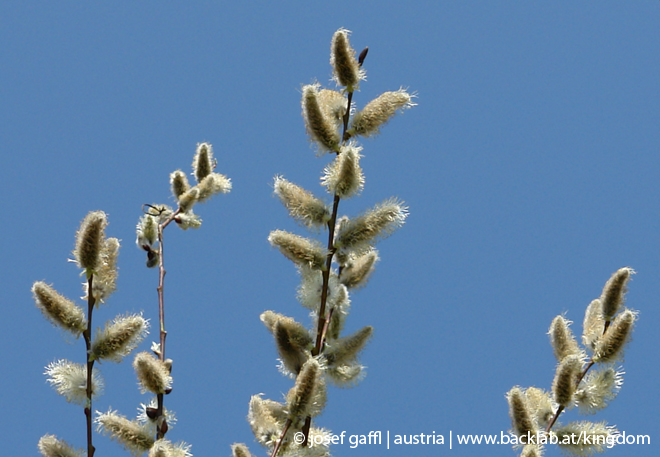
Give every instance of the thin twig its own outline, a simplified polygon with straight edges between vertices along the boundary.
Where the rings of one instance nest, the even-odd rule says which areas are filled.
[[[276,457],[281,445],[283,442],[292,422],[292,420],[291,419],[287,419],[279,440],[277,442],[271,455],[271,457]]]
[[[165,362],[165,347],[167,332],[165,328],[164,290],[164,281],[166,273],[164,265],[164,249],[163,230],[177,217],[181,210],[179,207],[173,214],[168,217],[165,221],[158,225],[159,257],[159,284],[157,288],[158,293],[159,311],[160,345],[159,357],[161,361]],[[157,420],[157,439],[163,439],[167,431],[167,424],[164,418],[164,398],[163,394],[157,394],[157,410],[156,414]]]
[[[87,400],[84,412],[86,417],[87,447],[87,456],[93,457],[95,449],[92,443],[93,434],[92,399],[93,390],[92,379],[94,360],[90,360],[91,353],[92,327],[92,316],[95,303],[92,290],[93,282],[93,274],[89,274],[87,286],[88,304],[87,329],[83,332],[86,348],[86,364],[87,368],[86,377],[86,392]]]

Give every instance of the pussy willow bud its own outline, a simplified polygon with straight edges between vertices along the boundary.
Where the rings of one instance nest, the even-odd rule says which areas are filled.
[[[549,330],[550,339],[554,354],[558,362],[561,362],[566,356],[573,355],[580,355],[580,350],[578,344],[569,326],[572,323],[560,315],[553,320]]]
[[[116,281],[118,273],[117,266],[117,259],[120,246],[118,238],[107,238],[103,244],[100,256],[100,261],[92,282],[92,293],[97,305],[104,302],[116,289]],[[84,283],[85,293],[88,294],[88,283]],[[86,294],[85,299],[88,299]]]
[[[108,360],[119,362],[135,348],[147,333],[148,323],[141,315],[128,315],[126,316],[117,316],[112,323],[107,323],[104,328],[97,336],[92,345],[90,357],[91,360],[99,359]]]
[[[385,238],[398,228],[403,225],[407,216],[407,208],[398,200],[393,198],[385,201],[377,205],[366,213],[352,220],[341,224],[335,242],[335,247],[345,252],[351,252],[359,255],[370,250],[375,242],[379,239]]]
[[[585,312],[585,315],[583,323],[583,332],[582,341],[583,345],[593,352],[597,341],[603,335],[605,322],[603,318],[602,307],[602,302],[598,299],[594,299],[588,306]]]
[[[316,142],[321,152],[339,152],[340,136],[335,124],[327,117],[319,99],[319,89],[318,85],[307,85],[303,87],[302,105],[303,115],[307,132],[312,140]]]
[[[76,263],[79,267],[91,272],[97,269],[102,248],[105,238],[104,231],[107,224],[107,219],[106,214],[102,211],[95,211],[87,214],[81,224],[80,228],[76,234],[76,245],[73,252]]]
[[[43,457],[82,457],[84,455],[84,450],[80,449],[75,449],[63,440],[58,439],[55,435],[50,435],[48,434],[41,437],[38,443],[38,450]]]
[[[199,194],[199,190],[197,187],[193,187],[179,197],[178,202],[179,207],[184,213],[190,210],[198,200]]]
[[[412,97],[406,90],[401,89],[397,91],[386,92],[370,102],[360,111],[355,114],[348,132],[352,136],[359,135],[365,137],[369,137],[378,134],[380,127],[387,123],[397,112],[411,107],[416,105],[412,101]]]
[[[626,267],[620,269],[613,274],[604,287],[600,300],[602,304],[603,319],[606,321],[611,321],[624,304],[625,294],[627,291],[627,284],[631,276],[635,272],[630,268]]]
[[[271,232],[268,240],[272,246],[277,247],[284,256],[298,265],[305,265],[318,270],[324,270],[327,257],[327,250],[321,246],[318,242],[281,230],[276,230]]]
[[[44,374],[48,377],[48,381],[58,394],[63,396],[69,402],[81,405],[87,404],[87,366],[75,363],[62,359],[48,365]],[[93,367],[91,380],[92,392],[92,398],[97,398],[103,393],[104,383],[102,377],[97,369]]]
[[[614,436],[619,435],[619,432],[613,427],[607,426],[605,422],[596,423],[585,421],[579,421],[557,426],[554,430],[558,444],[563,453],[578,456],[590,456],[598,453],[602,453],[608,447],[612,447],[607,443],[611,443]]]
[[[538,388],[530,387],[525,390],[525,395],[527,399],[529,408],[532,412],[536,422],[541,428],[545,428],[553,416],[556,409],[548,392]]]
[[[300,371],[303,365],[310,356],[310,351],[308,347],[312,344],[312,340],[307,331],[299,324],[292,321],[284,320],[280,320],[275,325],[273,331],[278,352],[282,361],[283,367],[287,371],[292,374],[297,375]]]
[[[32,289],[33,296],[36,304],[46,318],[52,323],[70,332],[77,337],[87,329],[87,321],[83,309],[76,305],[71,301],[56,292],[54,288],[42,281],[38,281],[33,284]]]
[[[593,361],[598,362],[612,362],[621,359],[623,355],[623,350],[626,343],[630,340],[636,317],[636,313],[628,309],[626,309],[618,315],[605,333],[597,342],[594,351]]]
[[[200,182],[213,171],[215,164],[212,151],[212,146],[208,143],[200,143],[197,147],[192,166],[194,175],[198,183]]]
[[[328,89],[321,89],[318,93],[318,102],[324,114],[324,117],[333,124],[335,129],[340,128],[343,124],[343,118],[347,111],[347,98],[341,93],[337,91]]]
[[[110,436],[110,438],[122,445],[128,450],[135,455],[140,455],[150,449],[154,444],[153,436],[150,427],[128,419],[111,410],[106,413],[99,413],[95,421],[98,426],[98,431]]]
[[[555,402],[561,406],[568,407],[572,402],[576,387],[576,382],[582,367],[579,357],[576,355],[571,355],[564,358],[560,363],[557,368],[552,388]]]
[[[200,217],[191,211],[187,212],[181,213],[176,217],[175,221],[177,224],[177,226],[183,230],[186,230],[190,228],[194,229],[198,229],[201,225],[202,221]]]
[[[190,451],[191,446],[184,442],[175,443],[163,438],[156,441],[149,451],[148,457],[192,457],[192,453]]]
[[[292,183],[280,176],[276,176],[274,182],[274,192],[288,211],[291,216],[302,224],[310,228],[324,226],[330,220],[330,211],[326,204],[321,200],[317,198],[310,192]]]
[[[347,337],[341,338],[334,341],[327,348],[324,353],[325,358],[329,366],[342,364],[348,361],[355,359],[371,337],[373,332],[373,327],[367,326]]]
[[[272,447],[279,438],[283,427],[287,419],[287,415],[285,405],[268,399],[262,399],[260,395],[255,395],[251,397],[249,407],[248,420],[256,440],[265,447]]]
[[[227,177],[218,173],[210,173],[197,185],[198,191],[197,202],[203,203],[213,196],[220,193],[229,193],[232,187],[231,180]]]
[[[136,372],[139,382],[142,388],[142,393],[150,392],[154,394],[163,394],[171,388],[172,379],[169,371],[165,363],[151,355],[149,352],[144,351],[137,354],[134,359],[133,367]]]
[[[296,383],[287,395],[288,418],[295,421],[308,416],[314,416],[319,414],[324,406],[325,401],[324,390],[321,375],[321,367],[316,359],[310,358],[303,366],[296,379]]]
[[[539,444],[526,444],[521,452],[520,457],[539,457],[543,456],[541,448]]]
[[[362,71],[358,62],[355,57],[355,51],[350,45],[348,36],[350,32],[344,29],[340,29],[334,33],[331,43],[331,54],[330,63],[333,68],[334,79],[341,85],[346,87],[350,93],[358,89],[359,82],[363,77]]]
[[[341,198],[346,199],[356,195],[364,188],[364,177],[361,168],[359,164],[361,147],[357,147],[353,142],[346,145],[342,146],[340,152],[332,163],[327,166],[324,170],[324,174],[321,180],[323,184],[331,194],[335,194]]]
[[[379,259],[377,250],[372,249],[359,256],[348,256],[346,263],[341,271],[340,282],[350,289],[354,289],[362,287],[366,284],[371,274],[374,270],[375,265]]]
[[[232,455],[232,457],[254,457],[250,452],[248,448],[245,444],[241,443],[235,443],[231,445]]]
[[[173,196],[177,199],[186,192],[190,189],[190,185],[186,175],[182,170],[176,170],[170,174],[170,181],[171,189]]]
[[[528,433],[535,434],[537,430],[537,426],[533,418],[533,414],[528,404],[528,401],[523,390],[519,387],[513,387],[507,394],[507,399],[509,406],[509,413],[512,421],[513,431],[517,436],[526,436]]]
[[[155,215],[145,214],[140,219],[136,228],[137,236],[136,243],[140,249],[145,249],[145,247],[151,247],[156,243],[158,235],[158,221]]]
[[[623,372],[617,370],[611,366],[606,366],[603,368],[590,371],[581,383],[579,388],[575,394],[575,400],[582,414],[592,414],[606,407],[610,401],[615,398],[623,383]]]

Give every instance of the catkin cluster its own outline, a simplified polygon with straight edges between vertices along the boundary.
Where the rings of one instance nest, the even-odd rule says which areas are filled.
[[[618,431],[604,422],[579,421],[562,424],[557,420],[565,410],[577,407],[580,414],[593,414],[604,408],[615,398],[623,383],[623,369],[617,364],[623,361],[624,347],[630,340],[637,313],[624,306],[627,285],[634,271],[630,268],[621,268],[613,274],[606,284],[599,298],[592,301],[586,309],[583,325],[582,343],[584,350],[578,343],[570,327],[571,322],[561,314],[552,321],[549,331],[550,341],[557,363],[551,390],[547,391],[533,387],[528,388],[514,387],[507,394],[513,434],[519,439],[518,444],[522,449],[521,457],[542,456],[545,444],[556,442],[565,453],[580,456],[586,456],[602,452],[613,443]]]
[[[338,89],[324,89],[318,83],[302,87],[302,115],[309,138],[320,154],[329,153],[334,155],[322,173],[321,183],[330,198],[329,202],[279,175],[274,178],[274,192],[293,219],[314,234],[327,229],[327,242],[281,230],[273,230],[267,240],[297,267],[301,281],[296,295],[300,304],[311,312],[312,324],[310,328],[285,315],[272,311],[263,312],[260,319],[273,336],[283,373],[295,379],[295,383],[282,402],[264,399],[260,394],[250,399],[248,419],[257,441],[269,450],[272,456],[326,456],[330,453],[324,438],[330,431],[315,426],[313,420],[325,406],[327,383],[342,387],[352,387],[365,375],[365,367],[359,362],[359,355],[371,337],[374,328],[366,326],[348,335],[344,334],[344,325],[350,309],[352,292],[366,284],[379,258],[375,244],[403,225],[407,215],[407,208],[398,198],[389,198],[356,216],[338,216],[339,201],[359,195],[365,183],[361,162],[362,157],[357,138],[372,136],[399,111],[413,106],[412,96],[404,90],[386,92],[357,112],[352,105],[352,96],[365,76],[362,66],[367,52],[366,48],[358,58],[350,44],[348,31],[340,29],[332,37],[330,62]],[[231,447],[234,457],[246,457],[251,455],[245,444],[236,444]],[[291,438],[296,431],[304,434],[305,442],[301,443]],[[314,444],[308,439],[315,436]]]
[[[94,309],[106,301],[116,288],[119,240],[104,236],[108,218],[102,210],[89,213],[83,220],[77,233],[73,255],[75,264],[81,269],[86,281],[82,284],[88,306],[86,310],[71,300],[61,295],[50,285],[42,281],[35,282],[31,288],[37,306],[50,322],[76,337],[83,336],[86,346],[84,363],[76,363],[62,358],[47,365],[45,373],[54,389],[69,402],[83,406],[87,423],[88,437],[91,437],[92,423],[92,403],[103,391],[104,383],[100,373],[95,366],[95,362],[105,360],[119,362],[134,349],[147,333],[148,323],[141,315],[119,315],[113,320],[107,322],[102,330],[92,331],[92,318]],[[94,455],[94,446],[89,438],[86,450],[74,448],[65,441],[47,433],[39,440],[38,448],[43,457],[70,456]]]

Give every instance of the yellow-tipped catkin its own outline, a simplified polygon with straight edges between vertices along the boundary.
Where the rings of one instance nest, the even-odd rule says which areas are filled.
[[[171,189],[173,196],[177,199],[191,188],[187,177],[185,173],[180,170],[176,170],[170,174],[170,181]]]
[[[87,329],[87,321],[83,309],[76,305],[70,300],[61,295],[51,286],[41,281],[36,281],[32,287],[32,292],[37,306],[42,312],[45,317],[52,323],[70,332],[77,337]]]
[[[122,445],[135,456],[138,456],[149,450],[154,444],[153,434],[150,427],[128,419],[111,410],[106,413],[99,413],[95,421],[97,423],[99,432],[103,432]]]
[[[349,198],[358,194],[364,188],[364,177],[361,168],[359,164],[361,147],[357,147],[354,143],[350,143],[341,147],[340,152],[332,163],[327,166],[324,170],[324,174],[321,180],[323,185],[327,188],[328,192],[336,195],[343,199]]]
[[[324,113],[326,119],[333,123],[334,127],[337,129],[343,125],[343,118],[347,110],[347,99],[343,94],[337,91],[328,89],[321,89],[318,93],[318,102]]]
[[[260,395],[255,395],[251,397],[249,405],[248,420],[256,440],[262,445],[266,447],[272,447],[279,438],[283,427],[287,419],[286,407],[281,403],[266,399],[262,399]]]
[[[530,387],[525,390],[525,395],[527,399],[529,407],[532,412],[536,422],[540,428],[545,428],[553,416],[556,409],[556,407],[553,403],[550,395],[547,391],[534,387]]]
[[[44,374],[48,377],[47,381],[51,384],[58,394],[63,396],[69,402],[81,405],[87,404],[87,366],[75,363],[62,359],[48,365]],[[96,398],[103,392],[104,384],[102,377],[97,369],[93,367],[91,380],[92,390],[92,398]]]
[[[76,245],[73,254],[77,265],[89,271],[93,271],[97,269],[103,244],[105,239],[104,232],[107,222],[106,214],[102,211],[92,211],[84,218],[76,235]]]
[[[183,213],[191,210],[191,209],[198,200],[199,194],[199,190],[197,187],[193,187],[179,197],[178,202],[179,207]]]
[[[354,219],[340,225],[335,242],[335,247],[346,253],[354,253],[358,255],[372,249],[372,245],[379,239],[385,238],[398,228],[403,225],[407,216],[407,209],[402,202],[393,198],[383,202],[364,214]]]
[[[591,370],[580,384],[579,388],[576,392],[574,398],[582,414],[593,414],[598,411],[605,408],[611,400],[615,398],[623,383],[623,371],[617,371],[613,366],[605,366],[604,368]]]
[[[148,352],[144,351],[137,354],[134,359],[133,366],[142,389],[142,393],[149,392],[156,394],[163,394],[171,388],[172,378],[166,364]]]
[[[356,59],[354,50],[351,46],[348,38],[350,31],[343,29],[339,29],[334,33],[331,43],[331,53],[330,64],[332,65],[334,78],[340,86],[345,86],[350,93],[358,89],[360,79],[363,79],[363,73]]]
[[[243,443],[235,443],[231,445],[232,455],[232,457],[254,457],[250,452],[247,446]]]
[[[600,299],[602,306],[603,319],[606,321],[611,321],[624,304],[625,294],[627,291],[627,284],[630,279],[631,275],[635,273],[631,268],[627,267],[620,269],[613,274],[604,287]]]
[[[562,360],[558,366],[555,375],[552,388],[554,400],[557,404],[566,408],[572,403],[574,394],[576,389],[576,382],[583,366],[578,355],[569,355]]]
[[[319,85],[307,85],[303,87],[302,106],[303,116],[307,131],[310,137],[318,146],[321,152],[338,152],[341,138],[335,123],[327,118],[319,100]]]
[[[82,457],[86,453],[81,449],[75,449],[63,440],[58,439],[55,435],[48,434],[41,437],[38,443],[38,450],[43,457]]]
[[[327,257],[327,250],[321,246],[318,242],[281,230],[276,230],[271,232],[268,240],[272,246],[277,247],[284,256],[298,265],[305,265],[318,270],[324,270]]]
[[[415,105],[412,101],[412,96],[403,89],[396,91],[385,92],[375,99],[370,102],[360,111],[355,114],[348,132],[352,136],[359,135],[365,137],[373,136],[379,133],[380,127],[389,121],[397,112],[411,107]]]
[[[114,319],[112,323],[107,323],[102,331],[98,333],[97,337],[92,345],[90,357],[93,360],[97,359],[110,360],[115,362],[119,362],[135,348],[147,333],[148,323],[141,315],[128,315],[126,316],[119,316]]]
[[[616,317],[606,332],[597,342],[594,351],[593,361],[602,363],[611,362],[621,359],[623,356],[623,350],[625,345],[630,339],[636,318],[636,313],[627,308]]]
[[[583,332],[582,341],[583,345],[593,352],[596,343],[603,334],[605,322],[603,318],[602,307],[602,302],[598,299],[594,299],[588,306],[585,312],[585,315],[583,323]]]
[[[174,443],[164,438],[156,441],[149,451],[148,457],[192,457],[192,453],[190,451],[191,446],[184,442]]]
[[[179,214],[176,219],[177,226],[183,230],[186,230],[190,228],[197,229],[201,226],[202,220],[199,216],[195,214],[191,211]]]
[[[303,419],[308,416],[312,417],[318,415],[324,407],[325,399],[321,375],[321,367],[316,359],[310,358],[303,366],[296,379],[296,383],[287,395],[287,402],[288,418],[293,421]]]
[[[192,163],[193,173],[198,183],[202,181],[207,176],[212,172],[215,166],[215,162],[213,156],[211,143],[202,143],[197,146],[195,155]]]
[[[197,202],[203,203],[213,196],[220,193],[229,193],[233,187],[230,179],[224,175],[217,173],[210,173],[196,186],[198,189]]]
[[[276,176],[274,180],[274,192],[288,211],[291,216],[299,222],[309,228],[325,226],[330,218],[330,210],[326,204],[321,200],[317,198],[310,192],[280,176]]]
[[[348,289],[354,289],[362,287],[366,284],[371,274],[374,270],[376,263],[379,259],[377,250],[371,249],[364,254],[359,256],[348,256],[346,264],[341,271],[340,282],[345,285]]]
[[[560,448],[564,453],[576,456],[590,456],[598,453],[602,453],[609,445],[613,437],[620,433],[613,427],[607,426],[605,422],[596,423],[585,421],[579,421],[557,426],[553,431],[557,438],[557,442]]]
[[[550,339],[554,354],[558,362],[560,362],[566,357],[570,355],[580,355],[580,349],[576,340],[572,332],[569,327],[571,322],[566,319],[563,316],[559,315],[552,321],[549,331]]]
[[[522,451],[519,457],[540,457],[543,455],[542,448],[539,444],[525,444]]]
[[[147,247],[151,247],[156,243],[158,235],[158,221],[156,217],[150,214],[145,214],[140,219],[137,225],[136,230],[137,237],[136,242],[139,248],[144,249]]]
[[[509,391],[506,396],[509,406],[509,412],[512,422],[513,432],[518,436],[527,436],[527,434],[535,434],[537,430],[537,426],[534,420],[532,411],[529,406],[527,398],[522,388],[516,386]]]
[[[324,356],[329,366],[342,364],[348,361],[355,359],[371,337],[373,332],[373,327],[367,326],[347,337],[341,338],[334,341],[325,349]]]
[[[94,275],[92,283],[93,296],[97,305],[104,302],[116,289],[116,282],[118,274],[117,265],[117,261],[120,245],[118,238],[107,238],[103,244],[101,252],[99,265]],[[88,283],[84,283],[84,287],[87,295]]]

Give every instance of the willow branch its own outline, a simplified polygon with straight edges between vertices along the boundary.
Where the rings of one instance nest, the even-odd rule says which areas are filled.
[[[86,347],[86,393],[87,401],[84,410],[86,418],[87,450],[87,456],[93,457],[95,449],[92,443],[93,435],[92,399],[93,391],[92,378],[94,362],[91,358],[92,326],[92,316],[95,303],[92,290],[93,282],[93,274],[90,274],[88,279],[87,286],[88,303],[87,328],[83,333]]]

